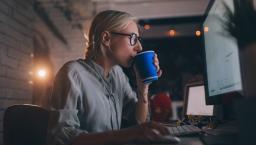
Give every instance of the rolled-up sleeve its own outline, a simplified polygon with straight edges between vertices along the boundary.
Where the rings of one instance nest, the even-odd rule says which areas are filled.
[[[79,80],[77,75],[75,71],[72,70],[68,64],[63,66],[62,68],[56,76],[52,93],[51,100],[49,125],[48,138],[48,144],[51,145],[70,145],[75,137],[82,133],[87,133],[87,131],[85,130],[80,130],[80,122],[78,116],[79,109],[78,107],[81,102],[80,98],[81,94],[79,87]]]

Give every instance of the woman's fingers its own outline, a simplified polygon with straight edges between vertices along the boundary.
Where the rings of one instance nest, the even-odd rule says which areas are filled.
[[[167,127],[165,126],[164,125],[164,124],[154,122],[154,126],[153,129],[157,129],[155,130],[159,131],[159,133],[163,135],[168,134],[169,134],[169,131]]]
[[[154,129],[150,129],[148,133],[146,134],[146,138],[150,141],[154,141],[155,140],[159,137],[160,133],[158,130]]]
[[[167,127],[163,124],[155,122],[146,122],[148,123],[144,123],[138,126],[138,128],[137,128],[139,132],[138,133],[137,140],[140,141],[145,142],[149,142],[157,140],[164,135],[166,135],[170,134],[170,133]]]
[[[162,72],[161,68],[157,73],[158,77],[161,77],[162,73]]]
[[[160,68],[158,57],[156,53],[155,52],[154,59],[154,64],[156,68],[158,76],[159,77],[161,77],[162,73],[162,70]]]
[[[160,69],[159,65],[159,61],[156,53],[155,52],[154,59],[154,64],[156,67],[158,72],[159,68]]]
[[[148,128],[151,130],[155,130],[155,132],[159,132],[159,134],[164,135],[165,134],[169,134],[169,131],[167,127],[160,123],[155,122],[151,121],[153,122],[149,122]]]

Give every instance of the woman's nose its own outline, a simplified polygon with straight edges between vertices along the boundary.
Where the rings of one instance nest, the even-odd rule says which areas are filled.
[[[140,42],[138,41],[137,45],[136,43],[134,50],[135,48],[135,51],[139,52],[142,51],[142,46]]]

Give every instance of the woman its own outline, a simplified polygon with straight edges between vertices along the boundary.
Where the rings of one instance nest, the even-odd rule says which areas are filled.
[[[148,110],[148,85],[141,82],[139,77],[136,72],[137,91],[137,95],[131,88],[125,75],[119,65],[126,67],[130,67],[133,59],[138,52],[142,51],[140,40],[138,27],[133,17],[127,13],[118,11],[109,10],[99,13],[93,20],[89,33],[89,43],[88,52],[85,60],[78,60],[69,62],[64,65],[58,73],[56,77],[52,96],[51,107],[51,121],[53,125],[50,130],[49,135],[50,144],[59,145],[57,144],[66,145],[87,145],[122,144],[134,141],[147,141],[156,139],[164,134],[168,134],[168,130],[162,125],[152,122],[147,122]],[[157,57],[156,55],[154,61],[160,77],[161,73],[159,66]],[[126,126],[135,126],[122,129],[121,128],[125,121]]]

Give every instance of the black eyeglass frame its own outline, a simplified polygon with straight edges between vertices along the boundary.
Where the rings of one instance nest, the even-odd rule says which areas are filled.
[[[142,38],[135,33],[128,34],[124,33],[114,32],[109,32],[112,34],[125,36],[129,36],[130,41],[130,45],[132,46],[136,45],[139,40],[140,44],[142,40]],[[132,39],[132,38],[134,38],[134,45]]]

